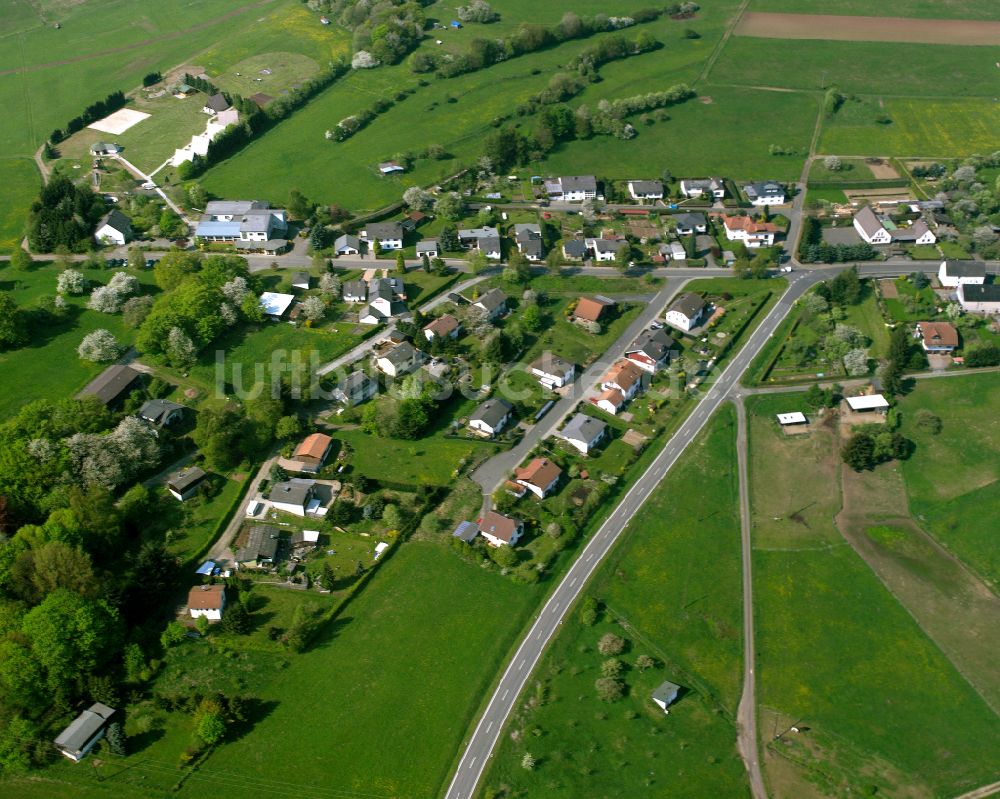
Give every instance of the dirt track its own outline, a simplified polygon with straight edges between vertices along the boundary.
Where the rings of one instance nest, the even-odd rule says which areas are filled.
[[[898,42],[963,45],[1000,45],[1000,21],[983,21],[904,18],[748,12],[743,15],[734,32],[735,35],[767,38]]]

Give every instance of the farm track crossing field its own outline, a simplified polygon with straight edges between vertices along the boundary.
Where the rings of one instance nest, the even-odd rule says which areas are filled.
[[[743,15],[734,31],[735,35],[783,39],[903,42],[930,44],[978,45],[1000,45],[1000,22],[939,19],[920,19],[889,17],[747,12]]]

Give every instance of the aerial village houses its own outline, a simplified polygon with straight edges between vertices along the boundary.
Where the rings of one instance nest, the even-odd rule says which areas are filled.
[[[403,341],[376,360],[377,368],[385,374],[394,377],[399,377],[407,374],[417,369],[424,361],[425,357],[423,352],[415,348],[411,343]]]
[[[347,255],[359,255],[361,248],[361,242],[358,237],[350,234],[342,234],[335,240],[334,247],[334,251],[338,256]]]
[[[664,188],[662,182],[654,180],[630,180],[628,183],[628,191],[630,196],[637,201],[650,201],[662,200],[664,196]]]
[[[435,258],[439,256],[440,252],[440,247],[437,239],[425,239],[417,242],[415,249],[415,254],[419,259],[426,255],[429,258]]]
[[[928,353],[940,353],[949,354],[959,346],[959,337],[957,329],[949,323],[943,322],[917,322],[913,336],[920,340],[923,350]]]
[[[625,358],[616,362],[602,378],[601,388],[606,390],[613,389],[620,391],[626,401],[632,400],[642,388],[644,373],[638,366]]]
[[[607,262],[614,261],[621,250],[628,249],[630,245],[627,240],[618,238],[610,239],[590,237],[585,239],[585,244],[588,249],[593,252],[594,259],[599,262]]]
[[[1000,284],[979,284],[961,283],[958,287],[957,295],[959,303],[965,311],[995,315],[1000,313]]]
[[[671,217],[675,222],[677,235],[683,236],[695,234],[704,234],[707,230],[707,219],[704,213],[698,212],[689,212],[677,214]]]
[[[222,93],[217,93],[208,97],[202,110],[206,114],[210,116],[214,116],[230,108],[230,104]]]
[[[607,433],[608,428],[606,423],[582,413],[577,413],[566,425],[559,435],[582,454],[586,455],[603,441]]]
[[[568,260],[581,260],[588,256],[588,247],[585,241],[580,239],[568,239],[563,242],[562,248],[563,256]]]
[[[744,193],[751,204],[758,207],[784,204],[786,200],[785,188],[779,183],[772,181],[748,184],[744,188]]]
[[[275,483],[271,489],[268,498],[274,508],[283,511],[299,516],[304,516],[315,513],[319,508],[319,500],[315,498],[315,480],[300,478],[292,478],[286,481]]]
[[[725,196],[725,188],[724,181],[720,178],[713,177],[705,179],[685,179],[680,181],[680,191],[683,196],[687,198],[698,198],[707,195],[715,199],[723,199]]]
[[[405,314],[408,310],[404,301],[405,297],[403,280],[397,277],[374,278],[367,283],[367,305],[359,313],[359,322],[363,324],[379,324],[391,318]],[[347,301],[353,302],[354,292],[358,290],[355,286],[351,286],[352,299]],[[345,301],[348,293],[344,291]]]
[[[496,547],[508,545],[512,546],[516,544],[523,532],[523,522],[503,515],[494,511],[487,511],[479,522],[480,532],[490,545]]]
[[[436,339],[454,339],[458,337],[461,329],[461,324],[457,318],[450,314],[444,314],[424,326],[423,331],[424,336],[428,341],[432,341]]]
[[[482,403],[469,418],[469,428],[491,436],[499,434],[508,424],[513,413],[513,406],[509,401],[499,398],[491,398]]]
[[[677,698],[680,690],[680,686],[669,681],[663,681],[653,693],[651,697],[654,703],[659,707],[667,714],[669,714],[668,708]]]
[[[683,295],[673,302],[666,313],[665,321],[672,326],[685,332],[689,332],[701,323],[708,308],[706,301],[698,294],[688,292]]]
[[[575,364],[547,351],[541,354],[529,367],[530,373],[537,378],[543,386],[550,389],[563,387],[572,381],[575,375]]]
[[[585,200],[597,198],[597,180],[592,174],[582,176],[566,176],[545,180],[544,185],[546,193],[550,200],[561,202],[581,202]]]
[[[558,465],[546,458],[534,458],[527,466],[515,470],[515,484],[522,486],[533,493],[540,499],[544,499],[558,484],[562,471]]]
[[[485,226],[480,228],[460,229],[457,232],[458,239],[463,248],[467,250],[477,250],[483,253],[486,258],[492,260],[499,260],[501,256],[501,243],[499,231],[495,227]]]
[[[115,364],[108,367],[83,388],[77,395],[78,400],[88,396],[96,396],[106,407],[114,407],[126,396],[132,391],[141,380],[141,373],[129,366],[119,364]]]
[[[661,329],[655,330],[646,328],[626,350],[625,357],[634,364],[648,373],[653,374],[669,365],[671,350],[676,348],[676,341]]]
[[[99,702],[95,702],[64,729],[54,741],[55,747],[66,757],[77,763],[84,758],[104,735],[111,718],[116,713],[115,709]]]
[[[877,215],[871,207],[866,205],[855,214],[853,221],[854,228],[865,242],[874,245],[885,245],[893,242],[902,243],[910,243],[919,245],[932,244],[936,243],[936,236],[929,228],[923,219],[917,219],[908,227],[900,228],[891,223],[887,223]]]
[[[166,484],[169,493],[177,500],[183,502],[189,499],[196,494],[200,486],[207,476],[206,472],[197,466],[189,466],[172,475],[168,480]]]
[[[344,377],[333,390],[334,399],[344,405],[352,406],[362,403],[375,396],[378,391],[378,383],[363,371],[357,370]]]
[[[271,565],[275,562],[279,541],[277,529],[266,525],[254,525],[247,531],[245,544],[236,551],[234,558],[238,566],[242,568],[260,568]]]
[[[284,317],[295,300],[295,295],[268,291],[263,293],[259,299],[260,305],[265,315],[272,321],[281,321]]]
[[[517,223],[515,227],[515,242],[519,252],[530,262],[538,262],[542,260],[544,255],[542,243],[541,227],[536,223]]]
[[[191,618],[205,617],[211,621],[221,621],[226,603],[225,586],[220,584],[194,586],[190,589],[187,604]]]
[[[938,273],[939,281],[943,287],[954,288],[964,284],[971,285],[981,285],[985,283],[986,267],[985,262],[977,261],[946,260],[941,262]]]
[[[292,458],[302,464],[302,471],[309,472],[317,472],[322,468],[333,447],[333,439],[327,435],[319,432],[308,435],[296,448]]]
[[[172,425],[183,418],[185,407],[179,404],[163,399],[156,398],[147,401],[142,405],[137,415],[151,426],[158,429]]]
[[[403,248],[403,229],[399,222],[375,222],[366,224],[365,229],[361,231],[360,238],[372,248],[377,243],[382,250],[398,250]]]
[[[287,247],[287,212],[282,209],[271,209],[266,201],[210,201],[196,226],[195,237],[206,242],[225,242],[234,243],[238,249],[250,250],[259,249],[268,252],[277,252]]]
[[[724,218],[724,224],[727,240],[741,242],[748,248],[770,247],[774,244],[775,236],[778,231],[777,226],[769,222],[757,222],[747,216],[734,216]]]
[[[501,289],[495,288],[488,291],[472,303],[473,306],[485,311],[488,316],[491,320],[495,320],[504,315],[507,311],[507,296]]]
[[[572,316],[573,321],[587,323],[599,323],[609,310],[615,307],[615,302],[609,298],[601,297],[594,298],[586,297],[582,297],[577,303],[573,311]]]
[[[128,242],[132,235],[131,223],[127,216],[116,208],[111,210],[99,220],[94,236],[97,242],[103,244],[112,244],[121,246]]]

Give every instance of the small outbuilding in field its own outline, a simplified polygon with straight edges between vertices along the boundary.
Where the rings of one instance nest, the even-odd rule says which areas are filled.
[[[885,414],[889,407],[889,403],[882,394],[873,394],[854,397],[847,397],[845,401],[852,412],[859,413],[872,413]]]
[[[669,681],[664,681],[653,693],[651,698],[656,705],[663,709],[666,714],[670,714],[668,708],[677,698],[680,690],[680,686]]]

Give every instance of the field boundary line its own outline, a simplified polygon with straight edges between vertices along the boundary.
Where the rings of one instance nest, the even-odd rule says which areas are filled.
[[[701,73],[695,83],[707,82],[710,73],[722,52],[730,37],[742,18],[748,7],[750,0],[742,0],[742,1],[719,41],[710,55]]]

